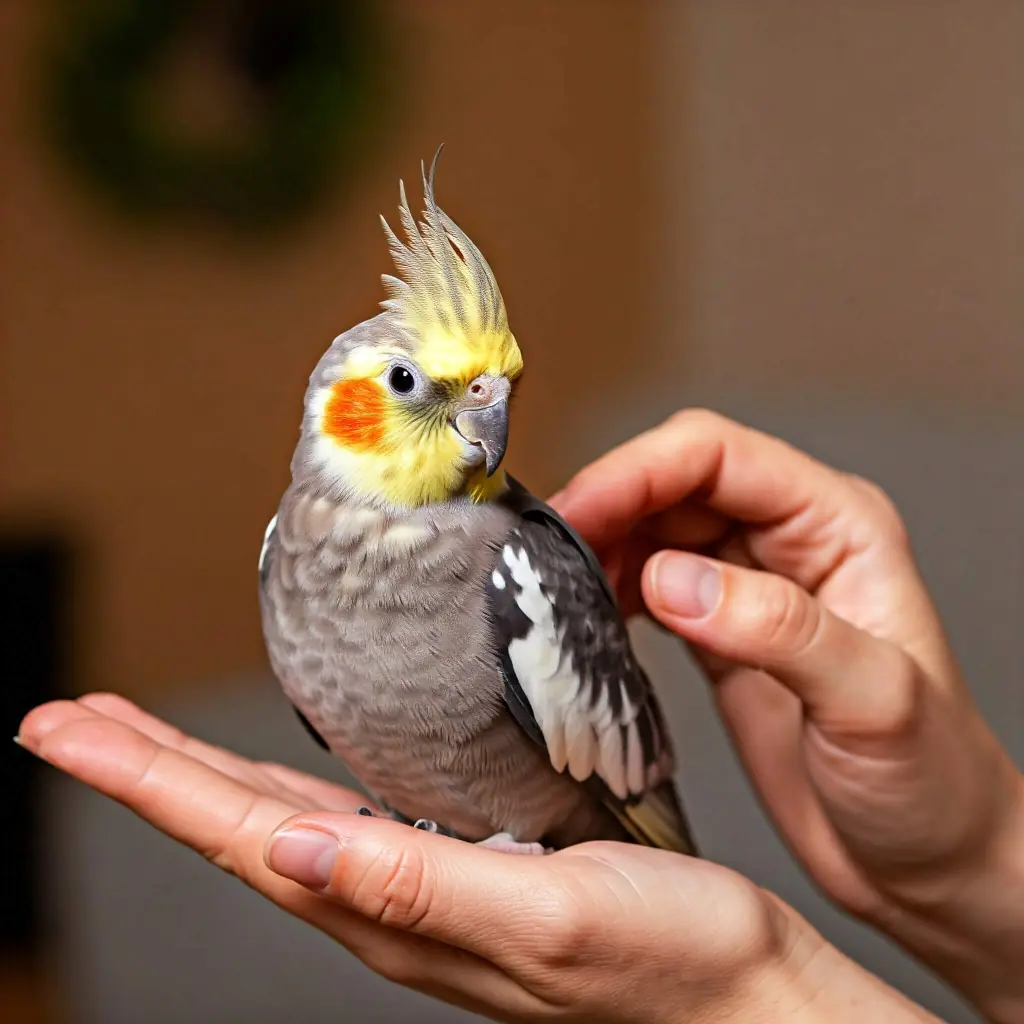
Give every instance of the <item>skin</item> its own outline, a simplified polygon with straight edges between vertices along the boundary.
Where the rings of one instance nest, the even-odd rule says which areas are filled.
[[[674,1024],[680,1020],[706,1024],[739,1020],[891,1024],[936,1020],[841,956],[790,908],[737,874],[714,864],[626,844],[592,843],[542,857],[513,856],[351,812],[366,801],[357,794],[283,766],[254,762],[189,737],[113,694],[91,694],[73,702],[53,702],[31,712],[22,724],[19,741],[43,759],[114,799],[291,913],[327,933],[380,975],[498,1021]],[[311,858],[310,838],[329,842],[332,854]]]
[[[712,682],[719,709],[761,798],[789,847],[821,889],[839,906],[886,932],[945,978],[994,1021],[1024,1021],[1024,779],[978,713],[917,568],[903,523],[893,504],[874,484],[827,467],[781,442],[703,410],[689,410],[618,448],[584,470],[554,502],[596,548],[632,609],[642,600],[653,618],[689,642]],[[701,609],[695,591],[704,591],[713,607]]]
[[[872,485],[827,468],[781,443],[707,412],[684,412],[586,468],[554,502],[597,548],[629,608],[642,608],[693,645],[702,659],[737,748],[780,831],[817,884],[840,906],[881,928],[956,986],[992,1021],[1024,1021],[1019,965],[1024,959],[1024,782],[975,709],[912,558],[905,531],[891,503]],[[349,812],[362,801],[354,794],[280,766],[256,764],[189,738],[117,697],[96,695],[41,706],[23,721],[19,740],[31,751],[113,798],[343,944],[380,974],[502,1021],[935,1020],[841,956],[789,907],[736,874],[711,863],[619,844],[586,844],[545,857],[513,857]]]

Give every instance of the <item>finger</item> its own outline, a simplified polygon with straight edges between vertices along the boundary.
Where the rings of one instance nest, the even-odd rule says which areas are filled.
[[[724,538],[734,526],[733,521],[721,514],[700,504],[684,502],[640,520],[627,538],[616,538],[607,544],[593,543],[593,549],[600,555],[624,543],[631,543],[639,540],[658,548],[666,547],[686,549],[702,548],[717,542]]]
[[[641,536],[629,538],[626,542],[613,546],[600,554],[600,559],[610,583],[616,594],[621,612],[626,619],[646,611],[643,603],[640,584],[642,569],[645,563],[657,549],[651,542]]]
[[[108,718],[121,722],[164,747],[178,751],[207,765],[226,775],[244,782],[255,782],[255,765],[249,760],[237,754],[204,742],[185,733],[176,727],[146,712],[125,698],[113,693],[99,692],[84,695],[76,700],[78,704]]]
[[[609,545],[627,533],[639,519],[658,514],[684,500],[698,501],[745,526],[750,553],[758,564],[790,578],[813,594],[841,568],[847,581],[857,576],[858,589],[872,588],[872,598],[860,606],[864,627],[903,646],[937,675],[952,680],[959,676],[938,615],[916,568],[903,523],[891,501],[873,484],[827,466],[783,442],[703,410],[688,410],[615,450],[582,471],[556,499],[563,513],[596,548]]]
[[[127,807],[176,840],[192,847],[215,863],[253,884],[260,880],[247,875],[253,863],[262,866],[258,854],[264,838],[282,820],[302,808],[256,791],[249,785],[178,750],[167,747],[125,723],[106,716],[78,702],[58,701],[33,710],[23,721],[19,737],[32,752]],[[254,846],[258,853],[255,862],[245,856]]]
[[[691,549],[703,547],[722,540],[733,527],[733,521],[723,514],[698,503],[683,502],[672,506],[643,520],[643,531],[660,547]]]
[[[274,870],[336,900],[339,904],[379,923],[456,946],[500,965],[516,947],[537,945],[538,937],[564,934],[563,924],[575,913],[562,888],[552,885],[552,857],[505,854],[384,820],[322,813],[303,814],[283,824],[267,846],[267,864]]]
[[[791,576],[811,591],[848,553],[876,540],[903,538],[898,516],[843,474],[778,440],[706,411],[690,410],[622,445],[582,470],[556,498],[560,510],[596,548],[622,538],[639,519],[662,513],[686,499],[699,498],[710,509],[726,517],[759,527],[774,527],[775,550],[767,551],[771,569]]]
[[[352,789],[315,777],[286,765],[270,762],[260,762],[259,767],[284,788],[299,798],[320,809],[351,813],[362,807],[368,807],[376,813],[384,813],[371,798]]]
[[[500,972],[459,952],[450,957],[442,945],[432,946],[414,936],[398,936],[375,927],[362,916],[318,899],[266,867],[262,855],[268,837],[279,824],[300,809],[261,793],[179,750],[164,747],[148,735],[77,702],[59,701],[36,708],[24,719],[18,738],[32,752],[124,805],[168,835],[200,853],[292,913],[328,933],[375,970],[394,980],[427,990],[446,999],[479,1008],[498,982]],[[438,980],[458,978],[455,988]]]
[[[130,726],[164,746],[180,751],[232,777],[257,786],[263,786],[268,778],[278,787],[301,799],[322,808],[350,812],[372,803],[364,796],[350,789],[314,777],[286,766],[267,762],[253,762],[232,752],[189,736],[179,729],[148,713],[120,695],[109,693],[92,693],[78,698],[78,703]]]
[[[619,541],[594,549],[618,597],[621,610],[627,618],[644,612],[640,588],[640,579],[643,566],[656,551],[666,547],[694,550],[706,550],[725,536],[731,528],[730,522],[721,515],[705,508],[683,503],[641,522],[629,536]]]
[[[919,708],[919,674],[916,664],[904,651],[859,629],[825,609],[821,603],[791,581],[769,573],[738,567],[687,553],[663,551],[650,560],[643,574],[644,598],[655,618],[691,643],[715,654],[746,666],[764,669],[795,693],[816,725],[827,734],[863,737],[904,734],[912,731]]]

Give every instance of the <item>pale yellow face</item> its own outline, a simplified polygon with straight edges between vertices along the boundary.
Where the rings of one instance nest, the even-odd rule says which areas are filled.
[[[513,335],[483,339],[470,346],[435,333],[414,351],[385,343],[353,349],[340,367],[337,378],[313,397],[320,449],[326,467],[359,493],[401,507],[416,507],[466,494],[475,501],[488,501],[505,489],[503,473],[488,474],[479,454],[457,430],[453,420],[477,381],[489,378],[515,383],[522,371],[522,360]]]

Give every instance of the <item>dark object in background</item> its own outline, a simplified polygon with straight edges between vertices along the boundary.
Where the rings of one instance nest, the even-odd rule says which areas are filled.
[[[43,937],[40,866],[42,842],[37,785],[43,764],[11,741],[20,719],[33,705],[67,695],[66,677],[70,661],[71,627],[71,548],[57,539],[0,535],[0,724],[9,732],[0,734],[0,814],[5,840],[0,846],[0,955],[34,956],[41,948]]]
[[[135,216],[176,218],[187,215],[242,229],[277,227],[308,211],[327,189],[345,181],[371,150],[379,131],[381,96],[390,78],[384,74],[384,46],[376,7],[368,0],[75,0],[55,8],[54,32],[43,81],[45,129],[63,162],[96,191]],[[204,52],[246,100],[246,128],[238,138],[227,132],[205,139],[182,130],[161,106],[160,78],[168,62],[185,51]],[[208,98],[213,107],[221,97],[220,88]]]

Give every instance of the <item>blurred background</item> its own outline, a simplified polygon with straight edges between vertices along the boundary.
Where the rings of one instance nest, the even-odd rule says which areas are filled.
[[[1024,6],[1016,0],[678,0],[379,0],[5,0],[0,6],[0,637],[0,707],[12,732],[28,707],[56,696],[111,688],[209,740],[341,779],[341,769],[306,740],[268,674],[259,630],[255,566],[264,527],[285,485],[307,376],[332,337],[375,312],[388,262],[377,213],[394,214],[399,176],[411,182],[442,141],[438,197],[494,265],[528,366],[510,451],[512,471],[546,494],[588,459],[687,403],[712,406],[882,483],[905,510],[922,562],[984,712],[1019,762],[1024,764],[1024,545],[1020,526],[1024,500]],[[111,804],[45,770],[13,746],[0,756],[0,1020],[21,1024],[189,1024],[466,1019],[373,977],[349,956]],[[664,698],[680,748],[680,782],[705,851],[788,898],[832,940],[951,1023],[975,1019],[946,989],[884,942],[827,907],[799,875],[761,815],[710,707],[706,690],[676,645],[638,626],[637,641]]]

